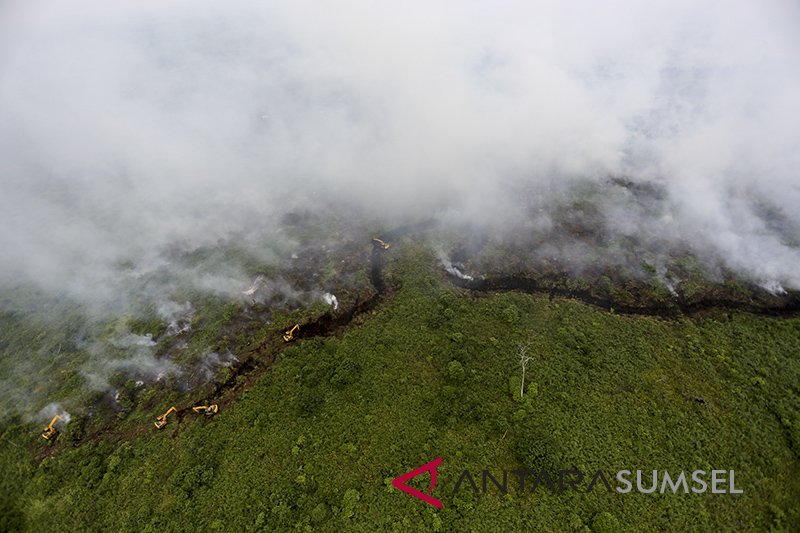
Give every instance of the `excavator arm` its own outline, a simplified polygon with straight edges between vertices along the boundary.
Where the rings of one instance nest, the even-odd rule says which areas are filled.
[[[390,245],[382,240],[378,238],[373,238],[372,240],[373,244],[383,249],[384,250],[388,250],[390,247]]]
[[[193,407],[192,410],[197,413],[202,413],[206,416],[209,417],[213,416],[218,413],[219,409],[218,404],[212,404],[208,405],[202,405]]]
[[[44,440],[49,440],[55,436],[59,432],[54,425],[63,418],[59,415],[56,415],[51,421],[49,425],[44,428],[41,435]]]
[[[167,423],[167,419],[168,415],[177,411],[176,407],[173,406],[163,414],[158,417],[157,418],[154,424],[157,429],[163,429]]]
[[[299,324],[295,324],[291,329],[286,331],[283,337],[284,342],[289,342],[294,339],[294,334],[300,329],[300,325]]]

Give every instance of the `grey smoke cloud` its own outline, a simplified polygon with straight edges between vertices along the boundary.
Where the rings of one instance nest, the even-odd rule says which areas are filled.
[[[110,390],[109,377],[115,372],[126,372],[134,376],[138,379],[145,379],[150,383],[166,377],[179,375],[181,371],[177,365],[170,361],[156,358],[154,352],[156,343],[150,335],[137,335],[128,333],[119,335],[111,339],[109,343],[97,342],[90,347],[91,360],[84,364],[83,375],[87,384],[94,390]],[[109,353],[111,347],[116,348],[116,358]],[[118,357],[121,352],[125,357]]]
[[[0,274],[3,282],[26,282],[97,301],[119,299],[119,264],[130,261],[142,272],[164,266],[163,252],[176,244],[189,249],[239,235],[243,246],[261,251],[263,242],[281,240],[273,231],[279,214],[295,206],[327,209],[342,202],[372,216],[403,217],[432,214],[478,226],[512,226],[524,213],[520,191],[550,191],[579,180],[599,180],[612,173],[659,184],[667,194],[657,213],[632,212],[624,203],[607,206],[606,217],[611,230],[678,242],[721,256],[728,266],[759,281],[800,288],[798,244],[768,225],[758,208],[766,204],[792,227],[800,227],[800,114],[795,113],[800,92],[800,6],[788,1],[535,2],[356,3],[209,1],[187,2],[7,1],[0,5]],[[215,273],[186,273],[202,289],[238,295],[249,278],[232,265]]]
[[[71,416],[59,403],[50,403],[41,409],[35,417],[35,419],[43,423],[48,424],[56,416],[62,417],[54,425],[57,429],[61,429],[70,422]]]

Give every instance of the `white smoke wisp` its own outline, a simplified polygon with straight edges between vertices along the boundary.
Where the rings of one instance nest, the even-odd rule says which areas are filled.
[[[157,359],[151,356],[138,354],[132,357],[120,360],[104,360],[87,367],[83,374],[90,386],[96,390],[107,391],[113,389],[107,380],[114,373],[120,371],[132,376],[140,376],[150,383],[158,382],[168,377],[179,377],[182,373],[181,369],[171,361]],[[136,381],[146,382],[141,379]]]
[[[176,378],[181,376],[183,372],[179,366],[170,360],[156,357],[155,352],[156,343],[150,334],[142,335],[129,333],[116,336],[106,343],[98,341],[88,347],[93,357],[83,365],[82,374],[91,389],[101,391],[110,391],[114,389],[108,381],[114,373],[121,372],[130,378],[140,381],[144,384],[157,382],[169,377]]]
[[[443,268],[450,274],[454,276],[463,280],[469,281],[473,281],[475,278],[462,272],[458,267],[454,265],[443,250],[437,250],[437,256]]]
[[[239,360],[229,351],[223,353],[211,352],[206,353],[198,363],[193,368],[188,374],[190,379],[197,383],[205,383],[211,380],[221,368],[229,367]]]
[[[783,295],[787,293],[779,281],[773,280],[767,280],[759,284],[762,288],[771,294],[776,295]]]
[[[149,348],[156,346],[156,342],[152,338],[152,334],[139,335],[131,333],[112,339],[111,343],[114,347],[123,349],[130,348],[137,349],[141,347]]]
[[[55,426],[57,429],[61,428],[69,423],[71,419],[71,415],[58,403],[53,402],[47,405],[39,411],[35,417],[36,420],[43,423],[49,423],[56,415],[61,417],[60,421],[56,422]]]
[[[658,278],[661,282],[668,290],[673,297],[678,298],[679,295],[676,289],[679,283],[680,283],[680,279],[672,275],[667,272],[667,268],[662,264],[658,264],[656,267],[656,274]]]
[[[322,298],[324,302],[332,307],[333,311],[337,311],[339,307],[339,303],[337,297],[334,295],[327,292],[323,294]]]
[[[264,275],[257,275],[247,289],[239,291],[241,295],[246,296],[247,300],[252,303],[265,303],[269,302],[272,305],[288,307],[295,307],[309,303],[318,297],[317,291],[303,290],[282,276],[268,277]]]
[[[157,307],[157,313],[161,319],[167,322],[166,335],[171,336],[176,336],[184,333],[188,333],[191,329],[191,321],[195,311],[190,302],[179,304],[171,300],[167,300],[159,303]]]
[[[242,294],[248,296],[253,296],[259,288],[261,288],[265,283],[265,277],[259,274],[254,280],[252,284],[246,289],[242,291]]]

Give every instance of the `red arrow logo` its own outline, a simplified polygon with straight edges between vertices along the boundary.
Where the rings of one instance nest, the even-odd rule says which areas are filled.
[[[393,479],[392,484],[394,487],[439,509],[442,509],[442,502],[435,498],[416,489],[405,484],[409,480],[429,470],[431,477],[431,483],[429,492],[432,493],[436,483],[437,475],[437,468],[442,462],[442,458],[439,457],[430,462]]]

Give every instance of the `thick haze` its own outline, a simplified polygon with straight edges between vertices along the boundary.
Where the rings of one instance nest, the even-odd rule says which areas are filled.
[[[525,207],[521,191],[554,191],[574,180],[602,180],[611,174],[659,184],[667,189],[666,208],[652,217],[609,207],[608,224],[622,233],[651,232],[721,256],[729,267],[759,280],[800,289],[800,252],[787,236],[800,222],[800,10],[795,1],[537,2],[223,2],[196,0],[181,2],[48,2],[4,0],[0,10],[0,280],[29,283],[93,300],[116,297],[113,287],[121,263],[142,271],[153,268],[171,245],[188,249],[234,235],[261,250],[279,216],[294,207],[329,210],[358,208],[367,215],[395,220],[432,215],[493,227],[515,224]],[[790,227],[775,229],[763,217],[765,208]],[[226,287],[226,275],[208,285],[236,292],[241,286]]]

